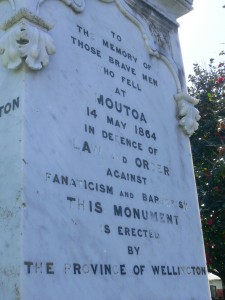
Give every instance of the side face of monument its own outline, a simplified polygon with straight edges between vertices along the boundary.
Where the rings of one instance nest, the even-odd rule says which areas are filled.
[[[164,17],[163,0],[158,7],[156,1],[112,1],[89,0],[80,1],[32,1],[27,3],[29,10],[24,9],[22,1],[13,1],[15,10],[14,18],[10,18],[12,14],[9,3],[3,2],[6,21],[0,39],[0,47],[4,65],[0,66],[3,76],[0,82],[0,133],[4,142],[1,146],[0,227],[3,238],[0,243],[1,267],[0,289],[4,296],[4,300],[75,299],[94,300],[128,299],[132,300],[209,299],[207,274],[189,141],[188,137],[197,127],[198,113],[194,108],[195,100],[185,95],[185,86],[175,16]],[[190,9],[191,1],[177,1],[183,3],[180,9]]]

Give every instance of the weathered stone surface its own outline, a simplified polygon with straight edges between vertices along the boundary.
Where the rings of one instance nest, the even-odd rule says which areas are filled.
[[[14,62],[14,57],[22,59],[16,70],[1,65],[0,94],[0,231],[1,235],[0,248],[0,293],[3,300],[52,300],[71,299],[130,300],[209,299],[208,286],[195,184],[188,136],[197,128],[198,113],[194,106],[197,101],[186,94],[182,63],[177,33],[176,17],[190,8],[191,1],[170,1],[169,9],[164,1],[108,1],[90,0],[86,1],[51,1],[11,2],[16,5],[13,13],[9,2],[1,2],[0,18],[6,22],[27,4],[31,14],[21,19],[50,36],[57,52],[49,58],[49,65],[42,63],[39,71],[28,64],[24,49],[29,44],[29,53],[35,60],[35,46],[44,45],[40,34],[39,44],[34,39],[20,38],[25,28],[19,32],[19,43],[14,39],[14,51],[9,58]],[[41,24],[55,24],[47,34]],[[0,43],[8,33],[6,27],[0,37]],[[162,14],[162,7],[168,15]]]

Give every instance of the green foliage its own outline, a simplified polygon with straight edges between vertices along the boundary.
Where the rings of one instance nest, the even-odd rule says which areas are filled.
[[[192,136],[191,140],[196,179],[202,223],[208,269],[211,272],[221,277],[225,284],[225,64],[223,61],[217,66],[212,58],[208,67],[204,68],[195,63],[194,68],[194,75],[189,75],[189,81],[191,84],[189,88],[189,94],[194,97],[200,100],[198,106],[201,116],[200,125],[198,131]],[[225,54],[223,51],[221,55]]]

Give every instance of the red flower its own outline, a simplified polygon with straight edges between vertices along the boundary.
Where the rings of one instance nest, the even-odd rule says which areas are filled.
[[[211,256],[207,253],[206,252],[206,257],[207,263],[208,265],[212,265],[212,260]]]
[[[216,82],[219,83],[223,83],[225,79],[225,77],[219,77]]]
[[[208,220],[208,225],[212,226],[211,225],[213,224],[213,220],[211,219]]]

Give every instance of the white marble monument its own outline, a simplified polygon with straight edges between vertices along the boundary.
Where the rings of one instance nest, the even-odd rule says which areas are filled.
[[[45,0],[0,0],[0,18],[1,22],[0,41],[0,241],[0,300],[167,300],[209,300],[209,292],[206,266],[189,139],[198,126],[199,114],[194,106],[198,101],[187,95],[178,36],[178,18],[192,9],[192,0]]]

